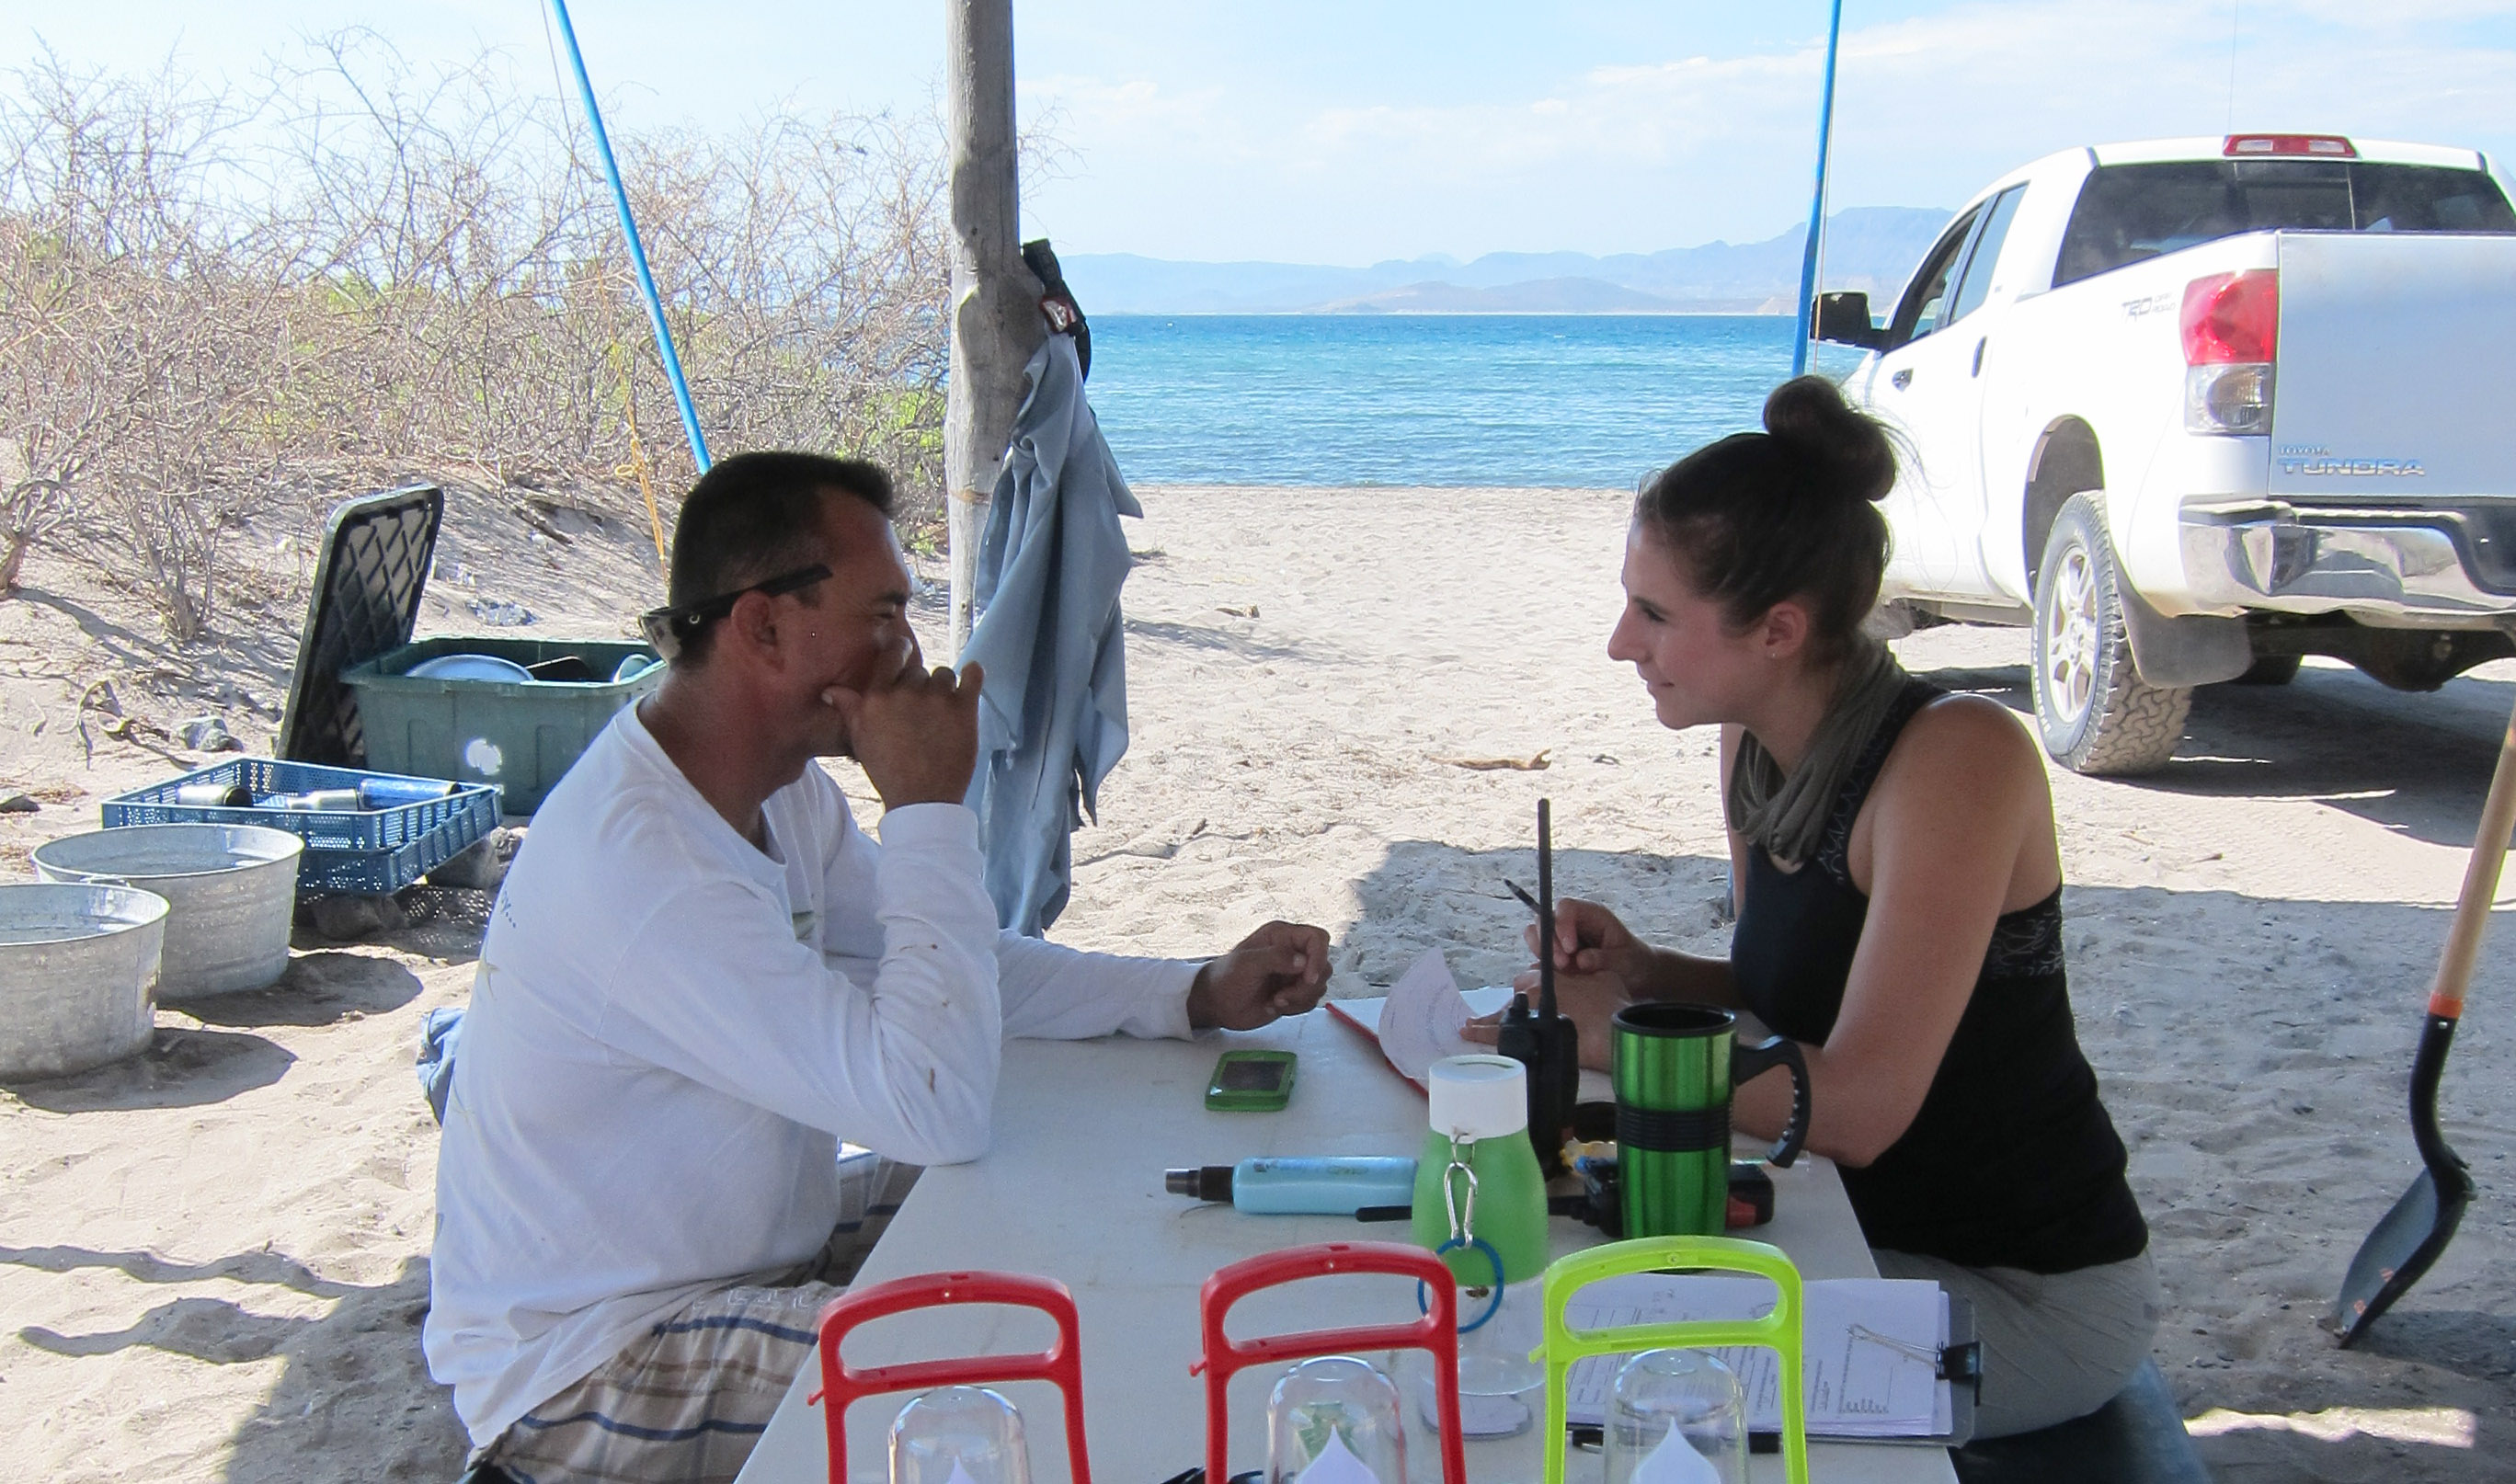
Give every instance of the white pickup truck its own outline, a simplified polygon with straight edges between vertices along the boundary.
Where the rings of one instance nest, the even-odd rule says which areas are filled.
[[[2032,625],[2034,704],[2046,750],[2081,773],[2133,773],[2162,765],[2180,739],[2195,684],[2286,681],[2305,653],[2336,655],[2398,689],[2432,689],[2470,666],[2516,653],[2516,213],[2486,159],[2473,151],[2297,134],[2104,145],[2049,155],[1997,180],[1954,217],[1880,326],[1861,294],[1826,294],[1816,309],[1820,337],[1868,350],[1846,393],[1885,421],[1901,443],[1885,598],[1889,618]]]

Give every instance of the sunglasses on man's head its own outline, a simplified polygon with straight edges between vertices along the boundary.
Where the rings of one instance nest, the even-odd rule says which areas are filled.
[[[642,616],[641,628],[651,644],[669,661],[687,640],[714,621],[727,617],[741,597],[755,593],[772,598],[795,592],[831,577],[831,568],[818,562],[736,590],[692,602],[653,609]]]

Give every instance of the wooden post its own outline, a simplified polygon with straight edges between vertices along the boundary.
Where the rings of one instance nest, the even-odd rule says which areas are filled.
[[[1038,305],[1041,287],[1020,258],[1011,0],[946,0],[952,258],[949,380],[944,427],[950,575],[950,643],[956,660],[971,631],[975,564],[992,489],[1008,446],[1026,364],[1046,335]]]

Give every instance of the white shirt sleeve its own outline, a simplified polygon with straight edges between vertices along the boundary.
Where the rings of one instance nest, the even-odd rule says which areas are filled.
[[[1081,1039],[1118,1033],[1148,1038],[1185,1038],[1192,1033],[1184,1001],[1200,963],[1090,954],[1010,932],[995,933],[993,906],[986,907],[1000,994],[1003,1035],[1044,1039]],[[967,824],[977,862],[975,816],[960,805],[911,804],[884,812],[879,845],[855,827],[844,797],[830,779],[808,776],[812,788],[798,803],[828,811],[830,846],[819,867],[829,918],[821,929],[828,961],[864,983],[873,950],[853,904],[876,898],[894,848],[921,839],[925,816],[943,811]],[[973,868],[972,888],[984,903],[983,862]]]
[[[1004,1032],[997,992],[996,926],[992,906],[982,887],[975,816],[956,804],[895,809],[887,819],[873,893],[884,948],[869,988],[827,967],[815,947],[800,940],[775,894],[750,882],[721,881],[694,886],[659,903],[631,938],[606,1007],[602,1038],[622,1051],[810,1127],[831,1132],[905,1163],[936,1164],[974,1159],[985,1149]]]
[[[1192,1033],[1185,1001],[1200,963],[1086,953],[1007,930],[998,935],[995,945],[1005,1036],[1044,1039],[1080,1039],[1117,1033],[1146,1038],[1188,1038]]]

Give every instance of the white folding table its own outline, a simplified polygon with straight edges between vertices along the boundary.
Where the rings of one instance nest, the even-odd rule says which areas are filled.
[[[860,1285],[936,1271],[993,1269],[1056,1277],[1072,1291],[1079,1311],[1090,1469],[1097,1484],[1158,1484],[1203,1459],[1204,1381],[1189,1374],[1199,1347],[1198,1289],[1217,1267],[1266,1251],[1321,1241],[1406,1240],[1406,1226],[1321,1216],[1255,1216],[1166,1193],[1165,1168],[1229,1164],[1250,1155],[1416,1154],[1426,1129],[1426,1103],[1353,1028],[1318,1010],[1246,1035],[1208,1035],[1194,1041],[1010,1042],[1006,1048],[990,1152],[977,1162],[926,1170],[860,1272]],[[1833,1166],[1811,1156],[1775,1175],[1776,1219],[1748,1235],[1782,1248],[1808,1278],[1876,1276]],[[1045,1349],[1051,1330],[1036,1313],[960,1306],[872,1322],[850,1340],[848,1361],[858,1368],[966,1354]],[[1388,1322],[1416,1315],[1411,1285],[1388,1277],[1333,1277],[1264,1292],[1236,1308],[1235,1337]],[[829,1477],[823,1410],[806,1399],[820,1383],[817,1361],[795,1379],[738,1484],[818,1484]],[[1231,1045],[1292,1049],[1301,1058],[1289,1107],[1277,1113],[1208,1113],[1201,1096],[1218,1052]],[[1814,1443],[1811,1477],[1825,1484],[1952,1484],[1945,1450],[1925,1445]],[[1066,1480],[1066,1444],[1053,1387],[1027,1382],[1005,1388],[1024,1416],[1035,1484]],[[885,1433],[905,1395],[860,1401],[848,1415],[851,1481],[886,1479]],[[1232,1387],[1232,1469],[1264,1467],[1267,1378],[1253,1368]],[[1534,1444],[1469,1446],[1469,1473],[1479,1482],[1516,1480]],[[1439,1479],[1439,1449],[1408,1406],[1409,1478]],[[1602,1240],[1596,1231],[1561,1217],[1551,1222],[1559,1256]],[[1784,1477],[1779,1456],[1757,1455],[1750,1470],[1759,1484]],[[1596,1455],[1576,1455],[1570,1478],[1598,1477]]]

